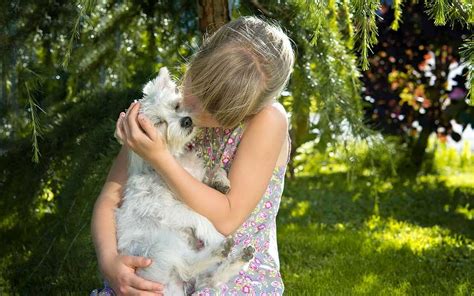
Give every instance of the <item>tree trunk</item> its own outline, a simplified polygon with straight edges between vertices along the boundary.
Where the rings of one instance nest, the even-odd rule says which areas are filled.
[[[197,0],[198,11],[199,23],[199,28],[202,34],[208,33],[212,33],[224,24],[230,21],[230,17],[227,0]]]
[[[427,128],[423,128],[423,129],[419,135],[418,139],[416,141],[412,150],[412,162],[418,170],[421,166],[423,162],[425,154],[425,152],[428,142],[429,137],[434,130],[431,128],[425,127]]]

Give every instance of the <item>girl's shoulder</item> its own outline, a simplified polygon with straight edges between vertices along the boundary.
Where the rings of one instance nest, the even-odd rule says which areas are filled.
[[[279,102],[274,102],[262,108],[262,110],[245,121],[243,125],[245,130],[249,126],[258,125],[262,125],[273,128],[285,126],[287,131],[288,125],[288,116],[286,111],[283,105]]]

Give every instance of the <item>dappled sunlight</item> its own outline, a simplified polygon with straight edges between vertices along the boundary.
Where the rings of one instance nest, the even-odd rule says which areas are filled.
[[[393,185],[391,181],[389,180],[377,180],[377,182],[373,184],[371,182],[367,182],[366,184],[367,186],[372,188],[378,192],[379,193],[386,193],[392,190],[393,190]]]
[[[474,188],[474,173],[470,172],[472,173],[463,173],[453,174],[442,176],[440,178],[445,180],[448,187],[453,187],[457,188],[461,187],[468,188]]]
[[[374,215],[366,221],[365,226],[367,227],[369,238],[377,240],[380,244],[378,251],[389,249],[394,249],[409,248],[414,254],[421,254],[429,249],[436,248],[442,245],[454,247],[458,244],[458,239],[452,236],[450,231],[435,225],[431,227],[422,227],[402,221],[398,221],[390,217],[386,219]],[[467,244],[474,249],[474,244],[471,240]]]
[[[42,191],[38,196],[35,202],[35,209],[34,209],[36,216],[39,220],[41,218],[46,214],[51,214],[55,212],[56,210],[55,196],[52,190],[49,186],[43,186]]]
[[[286,213],[284,216],[279,214],[278,219],[279,220],[286,223],[300,221],[303,219],[307,220],[308,222],[312,221],[313,217],[314,211],[312,211],[317,205],[318,201],[315,199],[309,199],[301,200],[288,196],[283,196],[281,201],[280,208],[280,212]]]
[[[19,220],[17,212],[12,212],[7,215],[3,216],[1,219],[0,226],[0,230],[5,230],[9,229],[15,225],[18,221]]]
[[[343,164],[330,164],[326,165],[320,166],[319,173],[324,174],[331,174],[336,173],[347,172],[348,168],[347,165]]]
[[[291,214],[292,217],[300,217],[305,216],[308,211],[308,210],[310,207],[310,202],[308,201],[300,201],[302,202],[298,202],[294,208],[292,209]]]
[[[470,205],[469,203],[463,206],[459,205],[458,205],[456,209],[455,208],[455,213],[462,215],[465,219],[469,220],[473,220],[474,218],[474,208],[469,209]]]
[[[447,175],[424,175],[417,178],[418,183],[418,187],[421,189],[426,188],[427,185],[432,188],[437,186],[440,182],[444,183],[446,187],[451,188],[464,188],[469,189],[474,188],[474,173],[463,173],[457,172],[459,173],[454,173]]]
[[[422,294],[427,291],[426,288],[441,280],[447,284],[443,290],[449,295],[464,295],[471,288],[470,279],[473,263],[472,255],[467,246],[473,247],[471,242],[453,237],[449,232],[438,227],[421,227],[392,219],[383,219],[372,216],[362,228],[354,227],[346,223],[339,223],[331,225],[322,223],[313,223],[306,227],[296,223],[281,224],[278,228],[279,248],[281,260],[282,276],[287,284],[293,288],[287,291],[289,295],[300,295],[296,291],[314,291],[315,286],[322,295],[393,295]],[[455,280],[458,286],[450,285]]]
[[[354,292],[357,293],[366,293],[370,291],[373,291],[377,286],[381,284],[379,278],[376,274],[372,273],[368,273],[363,275],[360,283],[354,286]]]

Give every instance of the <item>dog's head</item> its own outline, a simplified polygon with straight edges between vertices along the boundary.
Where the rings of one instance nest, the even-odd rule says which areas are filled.
[[[138,101],[141,103],[139,113],[143,113],[154,125],[156,129],[167,142],[168,148],[173,155],[178,155],[184,150],[185,146],[194,136],[194,128],[192,120],[188,113],[182,108],[181,103],[182,97],[176,85],[171,78],[166,67],[162,67],[157,77],[146,84],[143,90],[144,97]]]

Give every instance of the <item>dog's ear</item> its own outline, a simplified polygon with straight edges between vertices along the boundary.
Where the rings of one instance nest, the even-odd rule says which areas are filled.
[[[155,84],[157,83],[158,77],[152,80],[151,80],[144,86],[143,91],[142,91],[145,96],[151,96],[154,91],[156,88]]]
[[[175,84],[173,80],[172,80],[168,69],[166,68],[168,67],[163,67],[161,68],[160,68],[158,77],[160,77],[160,87],[169,87],[174,88]]]
[[[165,67],[161,67],[158,76],[146,84],[143,89],[143,93],[146,95],[151,95],[166,87],[174,87],[174,83],[171,79],[168,69]]]
[[[165,78],[165,77],[169,79],[170,75],[169,77],[169,69],[168,71],[167,67],[161,67],[159,71],[158,77],[160,77]]]

